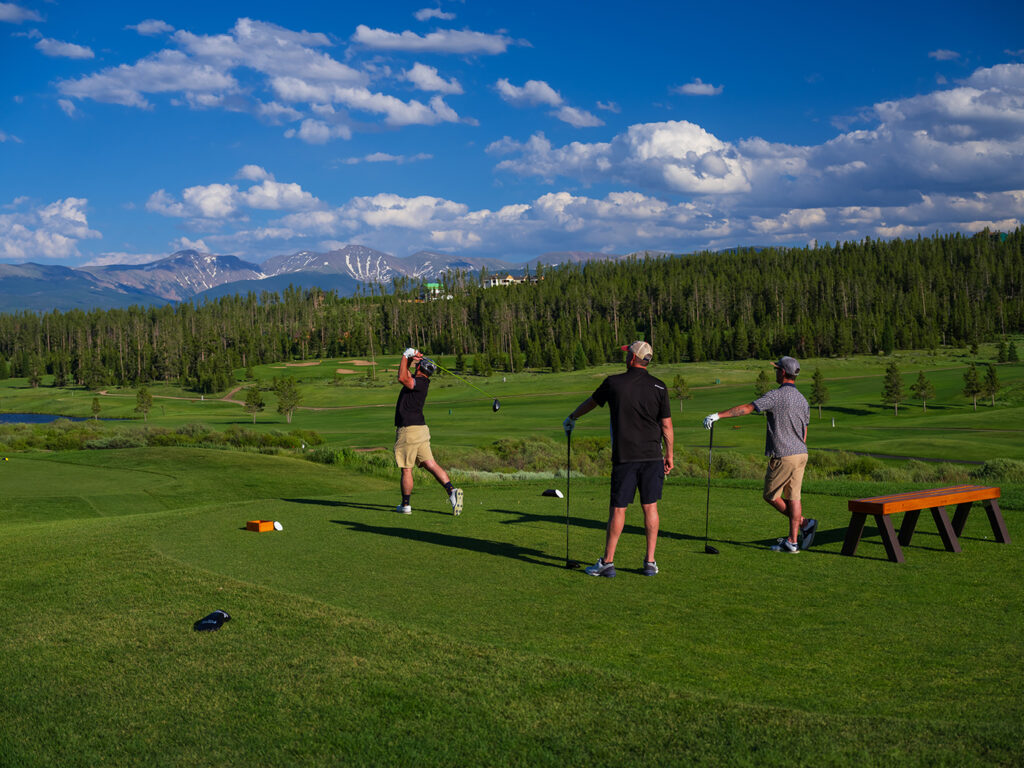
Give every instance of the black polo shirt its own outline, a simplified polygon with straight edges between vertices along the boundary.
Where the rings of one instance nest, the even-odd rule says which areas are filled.
[[[415,387],[411,389],[403,384],[396,403],[395,414],[395,427],[402,427],[426,424],[423,411],[429,388],[429,378],[416,375],[413,380]]]
[[[609,404],[612,439],[612,460],[615,464],[636,461],[663,460],[661,420],[671,417],[671,408],[666,384],[642,368],[632,366],[625,373],[607,377],[593,394],[592,398],[600,407]]]

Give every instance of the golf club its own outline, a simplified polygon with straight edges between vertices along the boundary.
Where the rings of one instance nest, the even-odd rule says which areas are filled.
[[[468,385],[479,391],[488,397],[492,397],[479,387],[463,377],[445,368],[432,359],[424,358],[437,368],[459,379]],[[497,412],[500,408],[500,402],[497,398],[493,398],[492,407],[492,412]]]
[[[712,451],[714,426],[713,422],[709,434],[709,459],[707,489],[706,517],[705,538],[705,544],[704,553],[716,555],[719,554],[719,550],[708,544],[709,518],[710,491],[711,483],[711,473]]]
[[[569,503],[570,493],[571,455],[571,432],[567,432],[567,451],[566,482],[566,554],[564,567],[567,569],[575,569],[579,568],[581,564],[577,561],[569,559],[569,541],[570,501]]]

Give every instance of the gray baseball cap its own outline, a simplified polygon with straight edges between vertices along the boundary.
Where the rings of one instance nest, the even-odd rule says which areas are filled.
[[[777,362],[773,362],[772,365],[777,368],[781,369],[790,376],[795,376],[799,374],[800,370],[800,365],[799,361],[792,357],[788,356],[782,356]]]

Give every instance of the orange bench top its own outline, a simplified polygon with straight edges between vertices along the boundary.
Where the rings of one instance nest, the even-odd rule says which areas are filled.
[[[848,511],[869,514],[890,514],[914,510],[920,510],[955,504],[992,499],[1000,497],[1000,488],[972,485],[961,485],[951,487],[907,492],[882,496],[850,500],[848,504]]]

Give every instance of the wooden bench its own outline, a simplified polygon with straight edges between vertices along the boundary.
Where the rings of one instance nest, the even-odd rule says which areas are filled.
[[[856,552],[868,515],[874,516],[890,561],[901,563],[905,561],[901,546],[909,545],[921,512],[926,509],[930,509],[946,551],[960,552],[959,536],[962,532],[972,505],[978,500],[984,503],[996,541],[1009,544],[1010,538],[996,499],[1000,497],[1000,488],[971,485],[962,485],[953,487],[909,492],[848,501],[848,509],[852,514],[841,553],[852,557]],[[906,512],[897,538],[890,515]],[[956,505],[956,511],[951,522],[944,508],[949,505]]]

